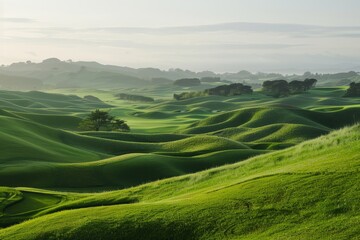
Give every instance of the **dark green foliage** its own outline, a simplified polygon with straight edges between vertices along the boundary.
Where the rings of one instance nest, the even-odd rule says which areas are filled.
[[[218,86],[217,87],[205,90],[205,92],[208,96],[209,95],[230,96],[246,94],[251,94],[253,91],[251,87],[252,86],[247,86],[240,83],[234,83],[234,84]]]
[[[290,95],[290,91],[288,82],[284,80],[276,80],[272,81],[265,81],[263,84],[263,92],[267,95],[275,97],[285,97],[289,95]]]
[[[197,92],[184,92],[179,94],[175,94],[173,95],[175,100],[183,100],[197,97],[206,96],[206,93],[202,92],[204,91],[201,91]]]
[[[285,97],[290,95],[291,94],[296,94],[303,93],[309,90],[314,87],[317,81],[316,79],[305,79],[304,81],[294,80],[289,83],[285,80],[264,81],[263,86],[263,92],[267,95],[275,97]]]
[[[304,82],[298,80],[294,80],[289,83],[289,85],[290,93],[292,94],[303,93],[305,90],[305,86]]]
[[[109,127],[113,130],[117,130],[121,131],[128,132],[130,131],[130,127],[128,126],[124,120],[118,119],[113,119],[110,124],[111,126]]]
[[[154,99],[153,98],[139,95],[135,95],[123,93],[119,93],[121,94],[116,94],[115,96],[122,100],[136,101],[145,102],[154,102]]]
[[[178,100],[182,100],[192,98],[204,96],[214,95],[221,96],[232,96],[246,94],[252,94],[253,91],[251,87],[249,86],[244,85],[240,83],[236,83],[228,85],[223,85],[197,92],[186,92],[179,94],[174,94],[174,99]]]
[[[79,127],[81,129],[87,131],[99,131],[100,129],[105,130],[114,130],[129,131],[130,129],[128,125],[126,124],[124,120],[115,119],[114,117],[109,114],[109,112],[96,109],[96,110],[90,113],[84,120],[80,122]]]
[[[221,78],[219,77],[203,77],[199,80],[202,82],[221,82]]]
[[[305,91],[310,90],[312,88],[314,88],[317,82],[317,80],[312,78],[308,78],[303,81],[305,86]]]
[[[201,85],[201,83],[199,79],[197,78],[185,78],[183,79],[179,79],[174,82],[174,85],[180,86],[184,87],[197,86]]]
[[[352,82],[346,92],[344,96],[345,97],[360,97],[360,82],[358,83]]]

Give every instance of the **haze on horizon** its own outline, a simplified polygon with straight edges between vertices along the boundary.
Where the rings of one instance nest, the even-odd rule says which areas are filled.
[[[83,60],[131,67],[183,68],[197,71],[210,70],[218,72],[234,72],[242,70],[290,73],[315,72],[360,71],[360,18],[359,14],[360,2],[356,0],[317,0],[290,1],[280,0],[265,1],[261,0],[194,0],[190,1],[172,0],[107,0],[103,1],[93,0],[64,1],[46,0],[0,0],[0,64],[31,60],[37,62],[50,57],[56,57],[64,60],[71,59],[75,61]]]

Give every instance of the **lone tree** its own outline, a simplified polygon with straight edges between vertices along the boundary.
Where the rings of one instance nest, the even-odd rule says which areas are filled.
[[[110,131],[114,130],[125,131],[130,131],[130,127],[128,126],[124,120],[117,119],[113,116],[110,115],[109,112],[100,110],[101,109],[95,109],[97,110],[91,112],[87,117],[80,122],[79,127],[81,129],[87,131],[96,131],[103,130]]]

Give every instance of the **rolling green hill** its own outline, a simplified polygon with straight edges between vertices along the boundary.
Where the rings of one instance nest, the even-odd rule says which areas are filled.
[[[184,91],[163,85],[161,89],[145,86],[140,89],[95,90],[81,89],[53,90],[58,93],[0,91],[0,186],[0,234],[0,239],[142,239],[146,236],[150,239],[325,239],[335,236],[339,239],[352,239],[360,233],[356,226],[359,222],[358,201],[360,125],[340,129],[360,121],[360,98],[343,99],[344,88],[313,89],[306,94],[296,95],[286,98],[272,98],[255,91],[253,95],[228,97],[210,96],[178,101],[169,99],[174,91]],[[85,115],[97,108],[107,110],[113,115],[127,121],[132,131],[128,133],[118,132],[79,132],[78,124]],[[118,92],[139,93],[157,98],[153,103],[139,103],[115,99]]]
[[[26,218],[38,217],[32,220],[0,230],[0,239],[13,239],[143,239],[145,235],[147,239],[355,239],[360,233],[358,226],[360,222],[360,197],[359,192],[360,170],[360,126],[356,125],[333,132],[320,138],[308,141],[291,148],[255,157],[242,162],[189,175],[159,181],[124,190],[94,194],[80,194],[19,188],[2,188],[0,197],[2,214],[1,221],[3,225]]]
[[[93,101],[73,95],[53,94],[46,93],[35,91],[26,92],[10,91],[0,91],[0,116],[10,116],[42,124],[47,126],[69,130],[78,130],[78,125],[81,120],[80,116],[86,114],[90,111],[96,108],[110,108],[111,105],[101,102]]]
[[[116,108],[110,112],[127,120],[137,119],[148,128],[152,125],[160,125],[168,121],[176,122],[180,131],[176,133],[150,133],[90,132],[69,132],[76,130],[82,115],[96,107],[109,107],[107,103],[90,101],[73,95],[52,94],[39,92],[15,92],[1,91],[0,97],[3,101],[0,113],[0,139],[2,143],[0,149],[3,153],[0,157],[0,181],[3,186],[17,186],[53,189],[81,189],[85,191],[125,188],[160,179],[182,175],[244,160],[250,157],[279,149],[283,149],[328,133],[332,130],[360,120],[360,108],[355,105],[344,106],[336,110],[319,111],[307,110],[280,104],[261,107],[247,107],[225,113],[199,114],[199,120],[189,125],[184,118],[177,118],[186,114],[192,117],[197,114],[177,112],[185,105],[182,101],[138,105],[139,110],[146,106],[150,111],[136,116],[130,115],[134,110],[129,106],[116,103]],[[240,96],[237,103],[231,98],[207,98],[185,100],[189,108],[206,109],[217,104],[221,107],[245,104],[247,99]],[[226,105],[224,99],[231,100],[232,104]],[[267,96],[261,101],[268,101]],[[36,103],[39,107],[33,108]]]
[[[168,139],[160,140],[165,135],[131,135],[133,139],[128,139],[129,134],[100,132],[86,134],[91,136],[81,135],[51,128],[22,119],[4,116],[0,116],[0,130],[1,150],[0,163],[2,167],[0,171],[0,183],[5,186],[25,186],[49,188],[111,188],[128,187],[155,180],[184,174],[238,161],[264,152],[260,150],[254,150],[239,142],[215,136],[168,135]],[[147,172],[150,168],[154,169],[151,173]],[[154,139],[152,143],[145,139]]]
[[[249,145],[256,148],[275,149],[282,148],[297,144],[303,141],[328,133],[332,129],[336,129],[340,127],[357,123],[360,119],[360,108],[356,107],[346,107],[340,110],[321,112],[302,109],[285,105],[277,105],[273,106],[248,108],[228,112],[204,119],[194,123],[179,132],[186,134],[210,134],[223,137],[242,142],[249,143]]]

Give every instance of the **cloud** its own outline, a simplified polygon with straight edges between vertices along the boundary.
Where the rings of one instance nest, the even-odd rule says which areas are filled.
[[[17,23],[32,23],[37,21],[35,19],[25,18],[3,18],[5,17],[1,18],[0,16],[0,22],[4,22]]]
[[[12,28],[16,30],[46,35],[50,35],[66,33],[70,34],[74,33],[81,34],[112,34],[117,35],[126,34],[130,35],[134,34],[151,35],[157,36],[158,35],[173,35],[196,34],[229,32],[236,33],[269,34],[278,34],[285,35],[296,38],[323,37],[332,37],[336,38],[341,37],[358,38],[360,35],[360,26],[322,26],[310,25],[292,24],[268,23],[232,22],[234,23],[224,23],[207,25],[189,26],[182,26],[153,28],[131,27],[114,27],[80,28],[53,27],[43,28],[32,27]],[[5,21],[23,23],[30,23],[35,21],[34,19],[18,18],[5,18]]]
[[[89,28],[85,29],[81,29],[81,31],[94,31],[118,33],[151,34],[177,34],[192,33],[215,32],[241,32],[264,33],[288,33],[305,34],[317,36],[324,35],[332,33],[334,35],[340,33],[350,33],[348,34],[360,33],[360,26],[320,26],[312,25],[290,24],[268,23],[233,22],[235,23],[225,23],[208,25],[188,26],[153,28],[139,28],[117,27]]]
[[[252,70],[271,69],[282,71],[301,69],[337,69],[355,64],[359,65],[360,59],[360,48],[357,42],[360,37],[360,27],[354,26],[337,27],[289,24],[253,23],[238,22],[196,26],[149,28],[105,27],[101,28],[59,28],[53,27],[19,26],[8,28],[0,37],[5,45],[21,56],[25,53],[30,57],[29,49],[37,54],[36,59],[50,55],[67,58],[90,59],[132,66],[160,66],[164,68],[177,67],[201,69],[210,69],[218,71],[235,71],[241,68],[247,68]]]

